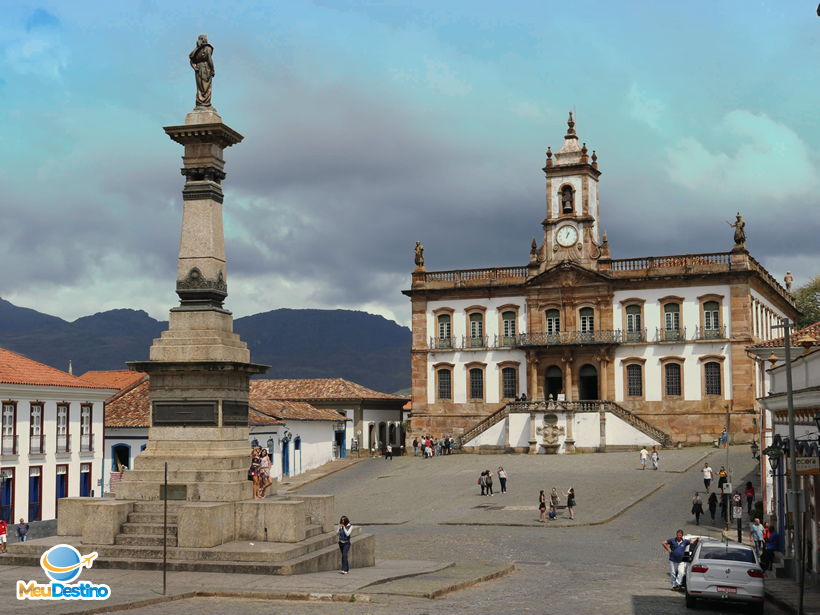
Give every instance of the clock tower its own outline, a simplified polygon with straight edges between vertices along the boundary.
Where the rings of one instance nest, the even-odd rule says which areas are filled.
[[[549,147],[546,153],[546,164],[543,170],[546,176],[546,217],[543,221],[544,239],[540,250],[535,251],[542,271],[564,261],[571,261],[580,265],[593,268],[605,249],[598,222],[599,212],[599,172],[596,153],[589,154],[585,143],[579,144],[572,112],[570,111],[567,130],[562,148],[554,154]]]

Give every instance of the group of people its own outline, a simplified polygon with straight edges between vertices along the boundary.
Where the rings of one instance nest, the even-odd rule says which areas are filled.
[[[759,518],[755,518],[750,527],[750,535],[756,552],[760,558],[761,566],[766,571],[771,570],[774,554],[778,547],[778,536],[775,528],[769,526],[768,522],[761,523]]]
[[[455,439],[451,436],[444,436],[438,439],[431,436],[426,436],[419,439],[415,437],[412,443],[414,452],[414,456],[419,456],[420,453],[423,458],[429,458],[435,456],[446,455],[450,455],[455,447]]]
[[[651,459],[653,470],[658,470],[660,457],[656,446],[653,446],[651,454],[644,446],[640,452],[640,457],[641,469],[645,470],[648,462]]]
[[[540,523],[545,523],[547,519],[552,520],[557,519],[557,509],[560,504],[560,496],[556,486],[551,489],[548,501],[544,490],[540,490],[538,499],[539,519]],[[571,486],[566,493],[566,508],[570,520],[574,520],[574,509],[576,504],[574,487]],[[549,506],[549,512],[547,512],[547,506]]]
[[[248,480],[253,481],[253,495],[254,499],[261,499],[266,497],[267,490],[271,487],[273,480],[271,475],[272,469],[272,462],[267,450],[259,446],[254,446],[251,452],[251,461],[248,473]]]
[[[490,470],[486,470],[480,473],[477,483],[480,488],[482,496],[493,496],[493,474]],[[508,475],[500,465],[497,470],[497,475],[501,489],[500,493],[503,494],[507,492],[507,483]]]
[[[9,524],[4,520],[0,519],[0,553],[6,553],[7,549],[7,543],[9,528]],[[29,526],[22,517],[16,527],[18,542],[25,542],[29,531]]]

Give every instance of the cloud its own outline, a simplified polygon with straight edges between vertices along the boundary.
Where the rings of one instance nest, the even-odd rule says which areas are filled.
[[[628,111],[630,116],[656,130],[660,129],[660,122],[666,106],[659,99],[651,97],[635,83],[633,82],[627,95]]]
[[[667,150],[667,174],[674,183],[699,193],[708,200],[722,199],[741,200],[748,197],[756,200],[766,198],[781,202],[787,199],[809,195],[817,184],[817,172],[811,160],[809,149],[799,136],[785,124],[774,121],[765,114],[757,114],[744,110],[735,110],[726,114],[715,128],[716,136],[726,142],[727,146],[710,149],[695,137],[685,137]]]
[[[30,75],[54,79],[58,79],[67,66],[69,56],[68,51],[62,39],[61,25],[59,19],[44,9],[38,8],[26,18],[23,29],[6,34],[7,40],[3,42],[4,52],[0,58],[0,66],[20,75]]]

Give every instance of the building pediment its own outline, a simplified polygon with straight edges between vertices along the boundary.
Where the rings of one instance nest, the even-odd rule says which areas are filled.
[[[571,261],[565,260],[545,270],[527,281],[524,286],[534,287],[552,288],[594,284],[607,283],[611,281],[609,277],[601,273],[583,267]]]

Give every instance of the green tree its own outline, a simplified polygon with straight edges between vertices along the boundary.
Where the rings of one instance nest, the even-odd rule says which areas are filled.
[[[796,306],[802,314],[798,319],[796,324],[798,328],[802,328],[820,321],[820,275],[816,275],[813,279],[806,284],[797,288],[793,293],[795,300]]]

